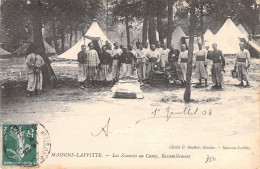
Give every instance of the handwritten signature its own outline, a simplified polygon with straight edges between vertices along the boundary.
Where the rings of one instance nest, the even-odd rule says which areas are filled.
[[[104,133],[107,138],[109,130],[107,129],[109,129],[110,117],[109,118],[107,122],[104,127],[101,128],[100,132],[96,133],[98,134],[93,134],[91,131],[92,136],[96,137],[100,135],[102,133]]]
[[[198,107],[192,111],[192,108],[190,107],[186,107],[181,111],[173,111],[171,107],[169,105],[164,111],[164,109],[162,110],[158,108],[157,108],[151,113],[152,117],[144,118],[137,121],[136,120],[136,124],[137,124],[142,121],[150,119],[159,118],[165,118],[167,122],[168,121],[172,118],[200,118],[213,115],[212,114],[212,109],[200,111]],[[166,115],[160,116],[158,116],[159,112],[163,112],[167,114]]]
[[[211,156],[207,155],[205,163],[209,163],[217,160],[216,159],[214,156]]]

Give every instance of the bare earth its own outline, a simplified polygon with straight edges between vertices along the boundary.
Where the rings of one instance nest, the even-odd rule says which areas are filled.
[[[83,159],[77,158],[64,158],[54,157],[50,154],[41,167],[48,168],[95,167],[131,168],[135,167],[146,168],[168,168],[172,166],[176,168],[191,168],[186,166],[191,164],[193,168],[208,168],[251,169],[259,167],[259,98],[260,64],[258,59],[252,59],[252,64],[249,70],[251,78],[251,87],[244,88],[233,86],[239,83],[236,79],[232,79],[230,71],[233,67],[233,59],[227,59],[224,91],[211,91],[212,82],[205,88],[198,88],[192,87],[192,102],[188,104],[183,102],[184,88],[176,87],[141,87],[145,98],[139,100],[117,99],[111,98],[111,88],[78,89],[76,81],[77,67],[76,63],[52,63],[53,67],[58,77],[64,80],[64,87],[56,89],[45,89],[42,95],[27,98],[25,93],[26,85],[26,76],[24,58],[0,59],[1,95],[1,123],[33,123],[38,122],[44,125],[49,132],[52,143],[51,153],[74,152],[72,153],[95,152],[110,155],[102,158],[87,158]],[[138,159],[126,159],[111,157],[113,153],[140,154],[158,154],[159,158],[155,160],[150,158]],[[215,150],[192,150],[188,149],[182,150],[169,149],[169,145],[202,146],[215,146]],[[198,108],[197,115],[192,118],[176,114],[167,119],[167,111],[170,107],[171,112],[182,112],[186,107],[194,111]],[[191,154],[191,159],[168,159],[160,158],[162,153],[169,154]],[[250,150],[223,150],[222,146],[249,146]],[[102,132],[99,136],[94,137],[107,123],[110,118],[108,133]],[[207,155],[214,156],[217,160],[213,163],[205,163]],[[149,117],[162,116],[157,118]],[[193,79],[194,84],[197,79]]]

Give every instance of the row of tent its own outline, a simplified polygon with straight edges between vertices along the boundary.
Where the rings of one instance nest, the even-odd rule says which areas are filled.
[[[214,35],[211,31],[210,29],[207,29],[204,35],[204,40],[205,44],[211,46],[212,43],[217,43],[219,48],[224,54],[229,55],[235,54],[239,49],[239,43],[242,41],[246,42],[252,48],[257,52],[259,57],[260,51],[260,47],[254,39],[249,39],[249,35],[242,25],[240,23],[237,27],[230,18],[228,18],[219,31]],[[184,32],[179,25],[175,30],[172,35],[173,37],[173,43],[175,48],[180,50],[180,44],[185,43],[188,47],[189,43],[189,38]],[[195,37],[194,40],[194,50],[198,50],[198,44],[197,46],[198,41],[202,41],[199,37]]]
[[[218,44],[218,48],[223,51],[224,54],[235,54],[239,49],[239,43],[242,39],[249,44],[249,46],[255,50],[258,55],[260,54],[260,45],[253,39],[249,40],[249,35],[240,23],[237,27],[229,17],[215,36],[208,28],[204,35],[204,41],[210,44],[215,42]],[[86,46],[90,42],[96,43],[95,47],[96,46],[100,46],[105,45],[106,41],[111,42],[106,36],[101,29],[97,22],[97,20],[93,20],[92,24],[84,36],[72,47],[68,50],[57,57],[60,58],[72,60],[77,60],[77,54],[81,49],[81,45],[85,44]],[[172,43],[175,49],[181,50],[181,44],[185,43],[189,47],[189,38],[184,32],[179,25],[174,31],[172,35]],[[28,42],[26,42],[19,48],[13,53],[20,55],[26,54],[31,42],[33,42],[33,37],[29,37]],[[45,52],[50,55],[56,55],[55,49],[49,45],[45,40],[44,42],[45,48]],[[197,42],[200,41],[200,37],[194,37],[194,50],[197,50],[198,48]],[[6,55],[11,54],[0,47],[0,55]]]
[[[104,45],[107,40],[110,44],[112,42],[108,39],[99,26],[97,22],[97,20],[93,20],[93,22],[92,24],[84,36],[72,47],[68,50],[62,54],[57,57],[59,58],[63,58],[73,60],[77,58],[77,54],[81,49],[81,45],[85,44],[86,45],[90,42],[98,43],[98,44],[94,46],[100,46]],[[22,42],[24,43],[13,53],[19,55],[23,55],[28,54],[28,50],[30,46],[31,43],[34,42],[34,39],[32,35],[26,42]],[[51,55],[56,55],[56,53],[55,49],[51,46],[44,40],[45,49],[45,53],[50,56]],[[1,48],[0,49],[0,56],[5,55],[10,55],[12,54],[8,52]]]
[[[24,43],[14,52],[13,53],[17,55],[24,55],[28,54],[28,50],[32,42],[33,44],[34,40],[33,36],[31,36],[26,42],[22,42]],[[58,55],[56,53],[56,50],[44,40],[45,51],[48,56]],[[2,57],[11,55],[13,54],[9,52],[0,47],[0,56]]]
[[[235,54],[239,49],[239,44],[242,39],[249,44],[257,53],[259,58],[260,51],[260,47],[253,39],[249,41],[248,37],[249,35],[240,23],[237,27],[233,22],[230,17],[229,17],[215,36],[208,28],[204,35],[204,41],[210,44],[209,47],[214,42],[218,44],[218,48],[226,55]],[[59,58],[63,58],[72,60],[76,60],[77,54],[81,49],[81,45],[85,44],[86,46],[91,40],[90,36],[99,39],[99,46],[104,45],[106,41],[111,42],[106,36],[101,29],[98,24],[96,20],[94,20],[91,26],[83,38],[79,41],[71,48],[62,54],[57,57]],[[179,25],[174,31],[172,35],[172,43],[175,49],[181,50],[181,44],[185,43],[188,47],[189,43],[189,38],[184,32]],[[199,49],[197,43],[201,40],[197,36],[194,40],[194,50]]]

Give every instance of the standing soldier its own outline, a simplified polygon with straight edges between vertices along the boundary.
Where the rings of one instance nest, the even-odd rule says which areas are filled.
[[[180,65],[181,71],[181,75],[180,80],[182,80],[182,85],[186,85],[186,76],[187,68],[188,54],[188,50],[186,49],[186,45],[184,44],[182,44],[182,51],[180,53],[179,57],[179,61],[178,61]]]
[[[144,45],[143,51],[144,50],[146,54],[146,58],[148,59],[147,56],[147,55],[150,51],[149,43],[147,41]],[[146,67],[145,80],[148,80],[149,74],[148,66],[149,64],[148,60],[147,60],[145,64]]]
[[[42,86],[42,71],[41,69],[44,64],[44,61],[40,55],[40,50],[36,48],[37,47],[33,44],[31,44],[30,47],[31,53],[27,56],[26,60],[27,70],[27,78],[28,82],[27,89],[29,93],[28,92],[27,96],[30,96],[35,93],[37,96],[37,94],[41,94]]]
[[[237,86],[243,86],[243,80],[246,81],[247,86],[250,86],[249,81],[248,68],[249,68],[251,63],[250,60],[250,54],[248,50],[246,49],[245,48],[244,43],[240,43],[239,45],[240,47],[240,51],[236,54],[235,63],[235,69],[238,69],[238,80],[242,82]]]
[[[137,58],[137,51],[133,50],[133,46],[131,45],[129,45],[128,50],[129,48],[129,52],[135,59],[132,60],[132,71],[131,75],[134,75],[135,71],[136,64],[135,61]]]
[[[146,78],[146,63],[148,60],[146,56],[146,52],[143,48],[142,44],[139,44],[139,50],[137,50],[137,74],[140,82],[142,83]]]
[[[127,48],[125,47],[123,47],[123,52],[120,56],[119,62],[120,68],[120,74],[119,78],[128,77],[130,77],[132,72],[132,66],[133,60],[135,60],[136,59],[132,53],[127,51]]]
[[[101,81],[105,84],[106,82],[109,83],[110,87],[112,84],[112,58],[110,54],[106,51],[106,47],[105,44],[102,48],[102,51],[99,56],[100,62],[100,76],[99,76]]]
[[[120,49],[117,42],[115,43],[114,44],[114,48],[111,53],[112,59],[113,59],[112,68],[112,74],[113,82],[116,83],[114,82],[118,81],[118,79],[120,71],[119,62],[119,58],[122,53],[122,49]]]
[[[210,51],[210,46],[209,42],[206,41],[205,44],[205,49],[207,53],[207,59],[209,54],[210,54],[211,50]],[[212,66],[211,61],[210,63],[208,59],[206,62],[207,67],[208,75],[211,76],[211,70],[210,70]]]
[[[94,86],[97,86],[97,72],[98,66],[100,62],[97,51],[92,47],[94,47],[93,42],[91,42],[87,45],[89,46],[89,50],[87,50],[87,61],[88,59],[87,67],[88,65],[87,71],[87,75],[88,79],[86,79],[92,82],[90,83]]]
[[[212,68],[212,81],[215,85],[211,88],[222,88],[223,80],[223,76],[221,72],[224,69],[225,65],[225,59],[223,55],[222,51],[221,51],[217,49],[217,45],[218,44],[214,43],[212,45],[213,50],[208,56],[209,59],[213,61]]]
[[[207,79],[208,77],[207,66],[206,62],[207,64],[207,51],[202,49],[202,44],[200,41],[198,44],[199,49],[200,50],[196,51],[195,58],[195,76],[199,81],[198,85],[201,85],[202,83],[202,79],[205,79],[205,86],[207,86]]]
[[[80,88],[84,89],[84,81],[86,80],[87,76],[87,58],[86,49],[86,45],[82,45],[81,47],[81,51],[78,54],[78,70],[79,68],[78,73],[78,80],[80,84]]]
[[[178,63],[179,57],[179,55],[180,53],[178,49],[174,49],[174,45],[171,45],[171,49],[168,55],[168,61],[170,65],[170,71],[174,73],[174,77],[173,78],[171,73],[171,77],[175,80],[173,81],[178,80],[182,80],[181,77],[180,64]]]
[[[166,69],[166,65],[168,62],[168,55],[170,51],[171,50],[167,48],[165,42],[164,44],[163,42],[162,47],[159,60],[162,72],[163,71],[167,70]]]
[[[160,56],[160,52],[159,54],[158,50],[155,49],[155,45],[153,44],[151,44],[151,50],[148,52],[147,57],[149,61],[148,67],[148,71],[149,73],[154,70],[155,65],[158,63],[158,60]]]

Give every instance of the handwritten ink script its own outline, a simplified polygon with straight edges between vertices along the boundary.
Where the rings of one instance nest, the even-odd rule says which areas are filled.
[[[142,121],[147,120],[158,118],[163,118],[167,121],[168,121],[172,118],[204,118],[212,115],[212,109],[206,110],[201,111],[197,106],[196,109],[192,109],[191,107],[186,107],[181,111],[176,111],[170,106],[169,106],[165,109],[161,109],[157,108],[150,114],[153,116],[145,118],[136,121],[136,125],[137,124]],[[159,115],[157,114],[163,113],[163,115]]]
[[[92,136],[96,137],[100,135],[102,133],[104,133],[107,138],[109,130],[110,116],[107,122],[104,127],[101,128],[100,132],[98,132],[97,134],[93,134],[91,131]]]
[[[214,156],[211,156],[207,155],[205,163],[209,163],[217,160],[216,159]]]

